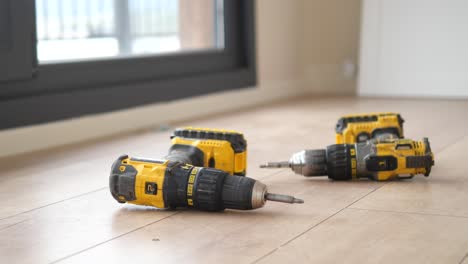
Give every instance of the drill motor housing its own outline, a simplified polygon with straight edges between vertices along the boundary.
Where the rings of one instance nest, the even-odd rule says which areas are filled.
[[[230,130],[186,127],[175,130],[171,140],[172,145],[166,159],[201,167],[208,167],[218,169],[226,172],[232,175],[245,176],[247,167],[247,143],[242,133]]]
[[[366,142],[354,144],[337,144],[326,147],[326,173],[331,179],[338,180],[349,180],[363,178],[367,178],[379,181],[384,181],[396,179],[407,179],[419,174],[429,176],[431,168],[434,164],[434,156],[431,150],[429,140],[425,137],[423,140],[417,141],[406,139],[374,139]]]
[[[399,113],[384,112],[382,113],[356,114],[343,116],[338,121],[335,128],[336,134],[336,144],[351,144],[364,142],[370,139],[395,138],[403,138],[403,125],[404,121]]]

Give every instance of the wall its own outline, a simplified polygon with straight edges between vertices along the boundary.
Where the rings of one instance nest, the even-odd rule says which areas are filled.
[[[0,131],[0,156],[10,155],[63,145],[115,134],[116,130],[120,132],[132,131],[192,117],[197,117],[213,113],[212,105],[216,104],[218,112],[226,111],[306,94],[355,94],[355,82],[353,70],[342,66],[347,62],[352,65],[356,63],[359,28],[360,0],[257,0],[257,40],[258,86],[253,89],[247,89],[152,105],[108,113],[89,116],[47,124]],[[187,108],[191,108],[190,112],[180,111]]]
[[[361,55],[361,75],[359,83],[359,94],[366,96],[457,97],[468,97],[468,36],[467,32],[468,24],[468,0],[365,0],[363,11],[363,24]]]
[[[301,32],[303,38],[300,43],[301,54],[300,59],[300,63],[302,71],[302,78],[307,91],[311,93],[348,95],[355,94],[356,88],[356,78],[358,58],[360,25],[361,11],[361,0],[303,0],[301,3],[301,16],[303,22]]]

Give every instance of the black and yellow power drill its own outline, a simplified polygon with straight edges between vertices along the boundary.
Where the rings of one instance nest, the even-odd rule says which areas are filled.
[[[297,174],[308,176],[327,176],[331,179],[336,180],[353,180],[362,178],[366,178],[381,181],[385,181],[395,179],[406,179],[418,174],[429,176],[431,168],[434,164],[434,156],[431,150],[429,140],[425,138],[419,141],[404,139],[384,138],[386,139],[372,139],[365,142],[353,144],[336,144],[328,146],[326,149],[306,150],[293,154],[289,161],[281,162],[271,162],[260,166],[263,168],[278,168],[289,167]]]
[[[163,208],[192,207],[203,210],[214,211],[222,210],[226,208],[245,210],[260,208],[269,200],[290,203],[303,203],[302,199],[297,199],[291,196],[281,195],[268,193],[266,185],[249,177],[240,177],[245,175],[247,163],[247,143],[242,133],[229,130],[185,127],[175,130],[171,140],[172,145],[167,156],[162,160],[135,158],[131,158],[126,155],[122,156],[113,164],[110,179],[110,188],[112,195],[118,202],[152,206]]]
[[[211,168],[199,167],[166,159],[160,160],[130,157],[123,155],[117,159],[112,166],[109,183],[112,196],[120,203],[130,203],[140,205],[153,206],[159,208],[169,208],[188,207],[208,211],[218,211],[226,209],[251,210],[262,207],[268,200],[289,203],[304,203],[300,200],[291,196],[268,193],[266,185],[249,177],[232,175],[224,171]]]
[[[175,130],[171,139],[172,145],[167,156],[164,158],[169,160],[201,167],[210,167],[225,171],[234,175],[244,176],[247,168],[247,143],[242,133],[235,131],[218,129],[200,128],[186,127]]]
[[[354,114],[341,117],[338,121],[335,128],[336,136],[336,144],[351,144],[364,142],[370,139],[379,139],[400,138],[404,138],[403,127],[404,120],[399,113],[382,112],[380,113]]]

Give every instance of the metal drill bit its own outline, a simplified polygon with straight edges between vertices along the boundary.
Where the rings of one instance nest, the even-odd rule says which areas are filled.
[[[267,193],[266,192],[265,199],[267,200],[285,203],[292,203],[290,204],[297,203],[301,204],[305,202],[301,199],[296,198],[292,196],[279,194]]]
[[[285,161],[281,162],[269,162],[266,164],[264,164],[260,165],[260,168],[288,168],[290,167],[290,163],[288,161]]]

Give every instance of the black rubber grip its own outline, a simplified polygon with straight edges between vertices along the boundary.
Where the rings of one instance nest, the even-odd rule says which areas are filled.
[[[231,209],[248,210],[252,209],[252,192],[255,180],[250,178],[237,176],[230,176],[225,178],[222,193],[222,198],[224,207]]]
[[[225,178],[230,178],[229,174],[225,172],[218,170],[206,168],[202,168],[198,173],[197,178],[194,185],[193,198],[194,203],[193,207],[197,208],[201,210],[212,211],[217,211],[225,209],[222,202],[223,183],[225,182]]]
[[[164,158],[173,162],[176,162],[184,164],[190,164],[194,166],[204,166],[204,153],[199,149],[193,146],[189,145],[187,145],[175,144],[170,147],[168,155]]]
[[[328,178],[335,180],[348,180],[352,179],[351,166],[349,150],[349,144],[334,144],[336,145],[331,145],[327,147],[327,168]]]
[[[428,138],[423,138],[424,144],[425,144],[426,152],[426,156],[430,156],[431,157],[430,160],[431,160],[430,164],[426,164],[426,174],[425,172],[424,176],[428,177],[431,171],[431,167],[434,166],[434,160],[433,158],[431,149],[430,144]]]
[[[132,201],[136,200],[135,191],[135,182],[137,173],[136,169],[131,166],[126,165],[122,165],[122,161],[129,157],[126,155],[122,155],[114,162],[111,168],[111,173],[109,179],[109,183],[110,191],[114,199],[120,203],[124,203],[128,201]],[[125,167],[125,170],[121,171],[120,168]]]
[[[166,172],[165,189],[165,202],[168,206],[173,208],[189,206],[187,202],[188,198],[194,201],[191,207],[206,211],[220,211],[228,208],[245,210],[252,209],[252,191],[255,180],[249,178],[238,176],[232,176],[225,172],[216,169],[206,168],[198,168],[197,174],[192,174],[193,167],[187,169],[179,164],[173,164],[175,165]],[[191,175],[195,175],[192,194],[191,198],[187,195],[188,183]]]
[[[183,207],[187,207],[187,192],[188,180],[193,167],[188,165],[184,166],[176,162],[169,162],[165,174],[165,178],[163,187],[164,191],[163,193],[164,201],[166,206],[172,208]]]

